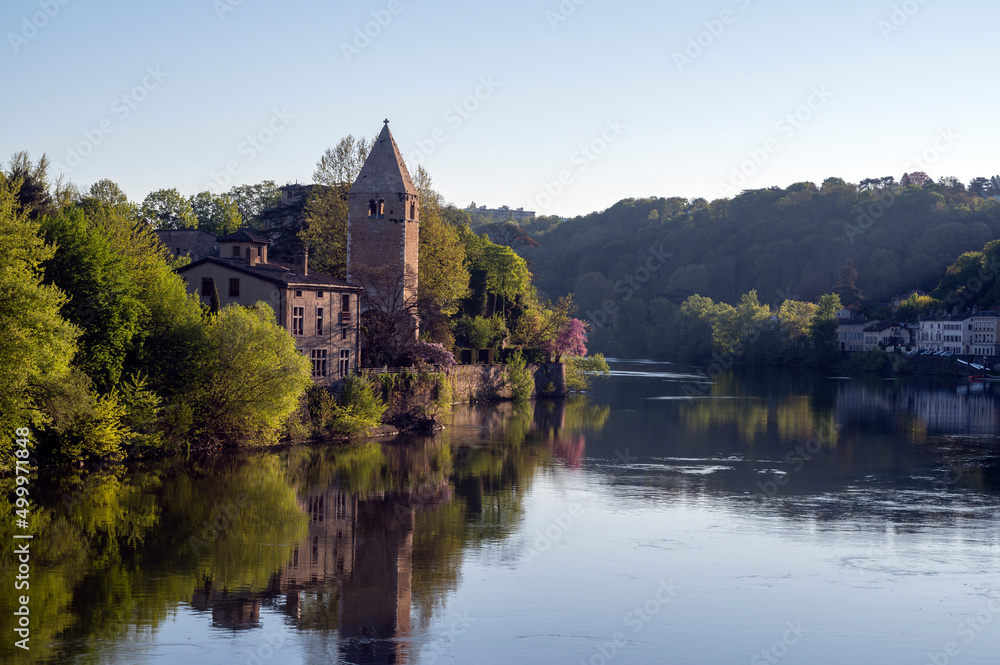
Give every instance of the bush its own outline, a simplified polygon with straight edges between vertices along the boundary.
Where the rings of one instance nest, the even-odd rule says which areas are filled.
[[[511,390],[512,398],[517,401],[525,401],[530,398],[533,388],[534,380],[531,372],[522,354],[518,351],[511,357],[506,366],[506,376],[505,381],[507,385]]]
[[[567,389],[577,392],[588,389],[591,383],[591,377],[601,375],[606,376],[610,375],[610,369],[603,355],[598,353],[587,357],[575,356],[568,356],[565,361],[567,374]]]
[[[322,425],[324,429],[337,434],[354,434],[368,431],[380,425],[382,417],[386,409],[386,404],[378,394],[374,385],[361,377],[348,377],[338,401],[332,405],[327,402],[322,407],[326,409]]]
[[[203,405],[198,423],[207,439],[232,443],[275,441],[290,415],[298,408],[300,396],[311,383],[309,361],[297,351],[294,338],[275,322],[273,310],[267,304],[259,303],[254,307],[227,306],[208,321],[209,351],[205,359],[206,379],[191,402]]]

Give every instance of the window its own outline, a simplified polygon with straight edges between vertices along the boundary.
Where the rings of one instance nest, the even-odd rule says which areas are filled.
[[[229,297],[234,298],[238,298],[240,295],[240,282],[239,278],[229,278]]]
[[[341,312],[351,312],[350,305],[350,295],[342,295],[341,302]]]
[[[295,293],[295,297],[297,298],[301,298],[303,295],[303,291],[301,290],[296,290]]]
[[[379,200],[378,203],[378,215],[379,217],[383,217],[385,213],[385,204],[384,200]]]
[[[211,277],[203,277],[201,284],[201,296],[211,296],[214,286],[214,279]]]
[[[317,298],[323,298],[324,296],[324,291],[318,291],[317,294]]]
[[[373,199],[369,201],[369,217],[374,217],[377,213],[377,206],[376,201]]]
[[[304,307],[293,307],[292,312],[292,327],[291,334],[298,336],[302,336],[304,333]]]
[[[232,249],[232,256],[236,258],[240,258],[240,248],[238,245],[234,245]]]
[[[346,326],[342,326],[341,329],[342,335],[341,339],[343,340],[341,341],[346,341],[348,337],[348,327]]]
[[[262,257],[262,246],[257,246],[256,251],[257,249],[257,255],[258,257]]]
[[[410,219],[415,219],[415,204],[411,202],[410,207]]]
[[[327,351],[325,350],[315,350],[311,351],[312,371],[312,375],[314,378],[327,376]]]
[[[316,312],[316,334],[320,336],[324,334],[324,308],[320,307],[317,307]]]
[[[340,360],[339,364],[340,376],[343,377],[348,375],[350,371],[350,350],[340,350]]]

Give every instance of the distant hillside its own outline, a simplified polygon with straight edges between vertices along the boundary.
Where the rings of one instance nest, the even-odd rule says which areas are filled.
[[[863,181],[861,186],[830,177],[818,188],[813,182],[746,192],[734,198],[712,201],[677,198],[625,199],[604,211],[554,224],[551,220],[530,229],[541,247],[525,250],[544,295],[554,298],[575,291],[581,318],[588,318],[588,311],[600,310],[607,301],[666,299],[677,304],[693,293],[732,303],[755,288],[762,303],[776,305],[788,298],[813,301],[832,289],[845,262],[852,259],[858,270],[857,285],[870,301],[883,301],[915,289],[933,290],[947,267],[966,251],[980,250],[989,241],[1000,237],[1000,202],[968,192],[961,183],[900,186],[890,178]]]

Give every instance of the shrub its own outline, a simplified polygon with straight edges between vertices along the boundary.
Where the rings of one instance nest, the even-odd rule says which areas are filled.
[[[589,356],[570,356],[566,358],[567,386],[568,390],[578,392],[589,388],[593,376],[602,375],[606,376],[610,374],[610,369],[602,353]]]
[[[386,404],[378,394],[374,385],[361,377],[349,377],[346,381],[342,392],[337,403],[333,404],[323,425],[325,429],[338,434],[354,434],[368,431],[381,424],[382,416],[387,408]]]
[[[518,351],[511,357],[506,366],[506,383],[511,389],[512,398],[517,401],[525,401],[529,399],[531,395],[534,383],[532,374],[522,354]]]

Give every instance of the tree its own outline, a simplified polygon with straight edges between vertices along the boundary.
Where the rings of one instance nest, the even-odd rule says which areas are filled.
[[[224,195],[215,195],[208,191],[204,191],[188,198],[191,210],[197,219],[196,227],[217,236],[224,236],[237,230],[243,225],[238,206],[233,200]]]
[[[0,426],[0,466],[11,470],[14,450],[13,434],[16,428],[42,426],[51,419],[44,402],[47,387],[60,384],[70,373],[70,362],[75,352],[79,330],[61,316],[60,310],[67,300],[66,295],[55,286],[43,283],[42,265],[55,254],[55,248],[43,240],[38,223],[31,220],[20,206],[16,190],[8,183],[0,181],[0,271],[0,330],[4,331],[0,344]]]
[[[348,213],[346,196],[347,192],[339,187],[316,187],[311,192],[304,208],[305,224],[297,236],[310,250],[310,263],[318,271],[342,279],[346,278],[347,268],[347,231]]]
[[[828,294],[821,297],[809,326],[809,336],[811,351],[811,361],[824,367],[839,362],[840,356],[836,338],[837,323],[836,314],[843,306],[838,295],[834,294]]]
[[[273,180],[265,180],[258,184],[234,186],[224,196],[236,204],[243,223],[249,227],[254,228],[258,227],[258,219],[263,210],[278,205],[281,199],[280,191]]]
[[[94,199],[103,204],[111,206],[128,206],[129,202],[128,197],[115,182],[107,179],[102,179],[92,185],[88,191],[88,197]]]
[[[321,184],[349,190],[356,179],[374,143],[374,139],[368,141],[364,137],[356,138],[351,133],[338,142],[336,146],[326,150],[318,162],[313,175],[314,182]]]
[[[492,242],[496,244],[508,247],[516,251],[520,248],[525,247],[533,248],[539,247],[539,243],[526,232],[522,227],[515,223],[510,221],[490,223],[483,229]]]
[[[163,189],[152,192],[144,199],[141,208],[142,219],[154,229],[195,229],[198,225],[198,220],[188,199],[186,199],[175,189]]]
[[[860,308],[863,298],[862,292],[856,285],[858,273],[853,261],[849,259],[841,266],[837,282],[834,291],[847,308],[855,309]]]
[[[23,211],[29,218],[36,219],[54,214],[57,209],[49,190],[50,186],[48,178],[49,159],[44,155],[33,165],[27,151],[13,153],[6,176],[12,185],[16,185],[16,195]]]
[[[460,301],[468,295],[470,277],[466,262],[467,258],[466,249],[458,229],[443,219],[439,194],[433,188],[430,176],[424,168],[419,166],[414,179],[421,201],[418,263],[421,309],[425,314],[439,312],[447,318],[458,312]]]
[[[300,396],[311,381],[309,361],[297,351],[294,338],[282,327],[276,323],[273,310],[265,303],[259,303],[253,307],[227,306],[208,322],[209,351],[204,359],[207,380],[200,390],[200,420],[203,436],[210,440],[228,444],[245,441],[275,441],[281,426],[298,406]]]
[[[393,366],[400,360],[408,355],[416,340],[415,330],[418,319],[417,297],[413,296],[416,275],[408,271],[401,275],[390,266],[352,268],[352,276],[364,290],[361,296],[361,315],[360,328],[365,340],[365,364],[369,366]]]
[[[990,185],[990,179],[983,177],[976,177],[971,180],[968,186],[968,190],[970,193],[980,197],[984,197],[988,196],[988,192]]]
[[[573,356],[586,356],[587,327],[584,322],[573,317],[567,321],[559,331],[557,337],[546,345],[546,351],[553,354],[557,363],[562,355]]]
[[[57,246],[58,250],[44,264],[46,282],[55,285],[70,297],[61,309],[63,317],[83,330],[74,363],[90,377],[99,391],[107,391],[117,384],[136,337],[141,334],[140,318],[146,308],[141,300],[141,290],[125,256],[113,248],[107,235],[99,228],[89,223],[82,207],[73,207],[42,221],[41,229],[46,241]]]
[[[919,171],[915,172],[912,172],[908,174],[904,174],[900,181],[900,186],[906,187],[904,186],[912,185],[921,187],[934,181],[924,172]]]

